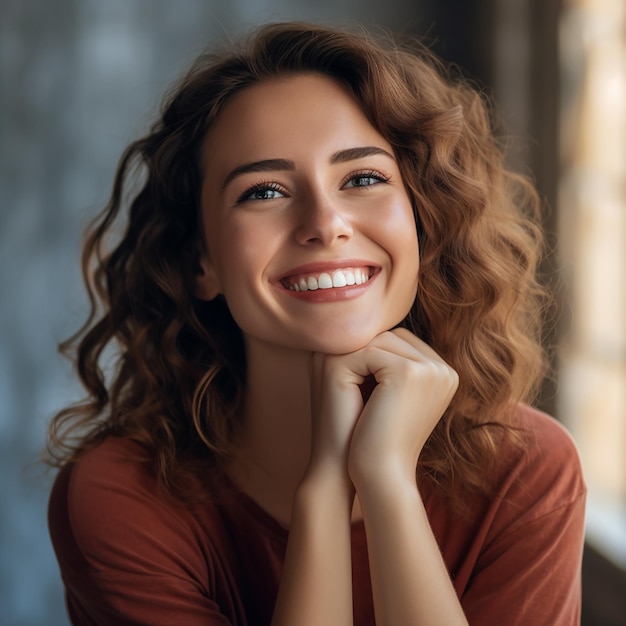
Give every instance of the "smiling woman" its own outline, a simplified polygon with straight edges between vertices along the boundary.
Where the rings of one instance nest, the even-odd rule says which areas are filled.
[[[373,337],[401,323],[415,300],[419,262],[416,225],[411,202],[390,144],[370,123],[357,100],[342,84],[322,75],[307,73],[254,84],[232,97],[208,132],[203,146],[201,207],[206,248],[197,282],[197,295],[209,300],[222,293],[241,332],[248,357],[262,345],[258,363],[273,361],[270,345],[333,354],[351,352],[365,346]],[[335,277],[343,286],[332,285]]]
[[[541,250],[536,193],[528,182],[506,170],[481,97],[466,85],[449,80],[425,49],[401,50],[391,42],[305,23],[265,26],[231,52],[202,56],[171,94],[150,134],[129,146],[118,169],[112,199],[89,233],[82,261],[94,312],[65,349],[76,349],[79,374],[90,396],[53,419],[50,437],[51,461],[61,467],[50,501],[50,530],[66,587],[69,613],[74,624],[390,625],[493,624],[569,625],[577,623],[585,489],[574,444],[556,422],[526,405],[544,370],[538,338],[543,292],[534,277]],[[138,163],[146,172],[145,185],[131,200],[123,238],[109,251],[104,243],[120,216],[128,179]],[[119,349],[118,368],[107,381],[100,366],[101,353],[111,343]]]

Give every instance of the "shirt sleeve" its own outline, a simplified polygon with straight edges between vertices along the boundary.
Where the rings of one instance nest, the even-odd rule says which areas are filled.
[[[157,495],[156,485],[139,463],[119,462],[106,450],[96,450],[61,471],[54,485],[49,506],[49,527],[66,590],[68,612],[74,625],[122,626],[151,625],[225,626],[232,624],[209,594],[213,573],[206,549],[183,510],[169,504]]]
[[[577,451],[570,437],[558,423],[538,413],[533,444],[525,451],[497,501],[497,512],[472,576],[461,600],[470,626],[528,626],[574,626],[580,624],[581,602],[581,567],[584,538],[584,523],[586,490]]]

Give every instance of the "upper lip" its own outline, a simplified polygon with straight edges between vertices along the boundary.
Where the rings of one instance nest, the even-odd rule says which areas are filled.
[[[379,264],[370,261],[359,259],[337,259],[339,260],[310,262],[293,268],[283,273],[276,278],[277,283],[292,276],[309,273],[310,274],[316,273],[331,272],[342,269],[349,268],[358,268],[367,267],[376,269],[381,268]]]

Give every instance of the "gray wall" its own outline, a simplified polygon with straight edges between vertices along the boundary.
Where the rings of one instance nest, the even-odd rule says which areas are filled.
[[[46,503],[52,477],[37,462],[45,437],[46,424],[52,414],[81,393],[71,374],[70,367],[56,354],[56,343],[73,331],[82,322],[85,304],[78,267],[81,234],[87,222],[105,203],[118,157],[127,143],[146,129],[163,90],[208,42],[238,33],[254,24],[282,19],[303,19],[339,23],[356,21],[406,31],[422,31],[428,27],[419,16],[420,2],[363,0],[170,0],[0,0],[0,603],[0,625],[67,625],[61,586],[46,527]]]

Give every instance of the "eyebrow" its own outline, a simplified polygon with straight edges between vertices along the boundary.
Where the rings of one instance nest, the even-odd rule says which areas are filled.
[[[295,164],[293,161],[285,159],[268,159],[264,160],[243,164],[233,169],[226,177],[222,185],[223,190],[232,180],[238,176],[246,173],[255,172],[280,171],[290,171],[295,170]]]
[[[374,155],[383,155],[395,161],[395,157],[387,151],[381,148],[374,146],[366,146],[362,147],[357,147],[339,151],[332,155],[330,161],[332,164],[341,163]]]
[[[274,159],[267,159],[243,164],[231,170],[225,178],[221,188],[223,189],[236,177],[247,173],[277,171],[291,171],[295,170],[295,165],[294,161],[280,158]],[[331,164],[342,163],[374,155],[383,155],[395,161],[394,156],[384,149],[374,146],[359,147],[351,148],[339,151],[333,154],[330,159]]]

